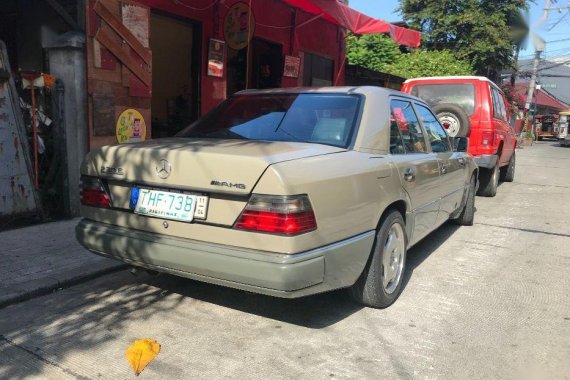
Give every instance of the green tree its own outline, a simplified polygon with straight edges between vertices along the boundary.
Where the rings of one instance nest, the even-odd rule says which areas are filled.
[[[400,0],[400,6],[399,10],[403,15],[406,22],[413,28],[422,32],[423,42],[423,47],[429,50],[440,50],[447,49],[452,50],[456,57],[471,62],[476,73],[496,79],[500,70],[513,66],[516,46],[520,41],[520,36],[516,35],[520,31],[521,13],[528,9],[528,0]]]
[[[395,61],[401,54],[398,45],[388,37],[381,34],[357,36],[350,34],[346,37],[346,53],[349,64],[365,67],[376,71],[385,72],[387,66]]]
[[[410,53],[400,55],[395,62],[388,66],[387,71],[391,74],[406,78],[433,76],[468,75],[473,75],[473,69],[470,63],[464,60],[458,59],[448,50],[435,51],[417,50]]]
[[[347,38],[347,57],[350,64],[357,65],[377,71],[400,76],[407,78],[425,76],[450,75],[472,75],[473,71],[471,65],[467,62],[457,58],[448,50],[434,51],[416,50],[410,53],[402,53],[398,45],[391,39],[384,35],[365,35],[360,37],[350,34]]]

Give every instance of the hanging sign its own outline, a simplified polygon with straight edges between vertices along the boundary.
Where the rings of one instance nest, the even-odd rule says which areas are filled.
[[[229,47],[234,50],[240,50],[246,47],[253,36],[255,28],[255,18],[253,13],[247,4],[242,2],[238,2],[229,8],[225,16],[224,23],[224,33],[225,39]]]
[[[127,109],[121,113],[117,120],[116,127],[116,135],[119,143],[131,143],[144,141],[146,137],[146,127],[144,119],[140,112],[134,109]]]
[[[284,65],[284,69],[283,76],[285,77],[298,78],[300,69],[300,66],[301,58],[287,55],[285,56]]]
[[[226,42],[214,39],[210,39],[209,45],[208,60],[208,76],[217,77],[223,77],[224,69],[225,43]]]

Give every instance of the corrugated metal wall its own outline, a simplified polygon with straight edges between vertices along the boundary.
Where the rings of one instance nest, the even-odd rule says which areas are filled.
[[[19,100],[16,92],[14,83],[9,74],[10,70],[5,44],[0,40],[0,220],[25,214],[36,213],[38,205],[33,185],[31,170],[31,165],[28,153],[24,126],[19,105]]]

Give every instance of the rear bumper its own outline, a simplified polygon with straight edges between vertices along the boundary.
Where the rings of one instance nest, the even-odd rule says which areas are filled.
[[[360,235],[332,244],[312,250],[291,255],[252,250],[173,237],[115,226],[86,219],[81,219],[76,228],[76,239],[85,247],[94,253],[119,260],[133,265],[197,280],[279,297],[294,298],[327,291],[352,285],[358,278],[365,266],[374,240],[374,231],[369,231]]]
[[[478,167],[486,168],[489,169],[494,168],[497,162],[498,157],[497,155],[483,154],[485,155],[481,155],[474,157],[474,160]]]

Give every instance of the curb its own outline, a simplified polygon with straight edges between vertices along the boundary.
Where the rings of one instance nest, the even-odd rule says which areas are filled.
[[[0,310],[11,305],[49,294],[57,290],[86,282],[95,278],[127,269],[129,265],[122,263],[114,263],[110,265],[104,265],[100,268],[85,274],[76,274],[81,272],[81,268],[76,268],[67,272],[70,276],[62,281],[55,278],[44,278],[21,284],[19,285],[23,288],[32,288],[32,290],[27,290],[23,289],[20,293],[15,294],[14,296],[0,297]],[[93,264],[88,267],[92,268]],[[66,277],[65,274],[61,277]]]

